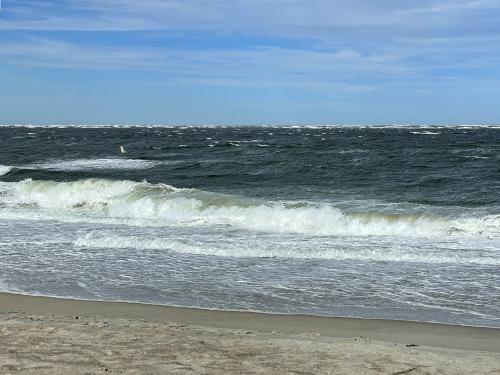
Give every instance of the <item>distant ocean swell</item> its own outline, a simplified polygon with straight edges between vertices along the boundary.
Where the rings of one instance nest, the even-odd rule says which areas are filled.
[[[0,213],[3,217],[18,208],[33,208],[47,211],[57,218],[57,214],[71,215],[76,221],[80,215],[84,215],[86,221],[93,216],[97,219],[111,218],[121,220],[130,225],[227,225],[246,230],[276,233],[293,233],[317,236],[385,236],[430,238],[435,237],[488,237],[500,235],[500,215],[489,215],[473,218],[451,218],[438,216],[432,213],[396,213],[369,211],[344,212],[330,204],[287,201],[277,202],[245,197],[208,192],[196,189],[181,189],[165,184],[154,184],[124,180],[120,181],[93,178],[69,182],[39,181],[28,179],[18,182],[0,182],[0,203],[4,209]]]

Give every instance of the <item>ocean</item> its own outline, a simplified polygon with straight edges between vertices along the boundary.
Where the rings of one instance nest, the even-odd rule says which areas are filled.
[[[0,290],[17,293],[97,300],[114,300],[216,309],[424,321],[500,328],[500,127],[486,126],[243,126],[239,127],[209,126],[0,126]]]

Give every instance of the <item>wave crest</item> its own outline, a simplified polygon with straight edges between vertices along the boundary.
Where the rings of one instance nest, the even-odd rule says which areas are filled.
[[[295,202],[273,202],[256,199],[208,192],[195,189],[180,189],[166,184],[150,184],[146,182],[116,181],[101,179],[86,179],[72,182],[39,181],[27,180],[16,183],[7,183],[8,188],[0,197],[0,201],[11,206],[29,205],[54,212],[61,212],[75,216],[82,214],[100,219],[104,217],[124,220],[127,224],[133,224],[138,220],[144,225],[225,225],[247,230],[277,233],[294,233],[319,236],[385,236],[426,237],[445,236],[466,231],[468,223],[462,223],[435,216],[423,214],[391,214],[379,212],[344,212],[332,205]],[[475,230],[480,230],[477,223],[471,227]],[[491,219],[487,225],[493,225]]]
[[[6,175],[7,174],[11,171],[13,167],[11,166],[0,165],[0,176]]]
[[[81,171],[104,170],[118,169],[121,170],[136,170],[153,168],[162,162],[150,160],[123,158],[97,158],[95,159],[84,159],[62,160],[51,160],[39,163],[28,165],[27,168],[36,169],[42,169],[58,171]]]

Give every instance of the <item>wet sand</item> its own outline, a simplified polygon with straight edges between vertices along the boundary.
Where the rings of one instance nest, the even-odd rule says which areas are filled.
[[[127,303],[86,301],[37,297],[0,293],[0,373],[67,374],[120,373],[160,374],[191,373],[216,374],[228,373],[245,374],[437,374],[500,374],[500,329],[483,328],[399,321],[319,317],[220,311]]]

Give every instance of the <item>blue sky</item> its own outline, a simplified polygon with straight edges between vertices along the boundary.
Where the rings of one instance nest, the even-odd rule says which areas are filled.
[[[477,124],[500,123],[500,0],[350,0],[108,0],[3,0],[0,15],[0,123],[67,124],[370,124]]]

